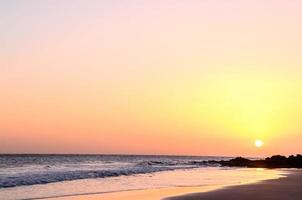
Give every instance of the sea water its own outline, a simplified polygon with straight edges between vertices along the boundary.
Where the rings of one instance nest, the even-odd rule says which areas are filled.
[[[221,167],[217,165],[210,165],[203,161],[214,160],[226,160],[231,158],[229,157],[191,156],[152,156],[130,155],[0,155],[0,199],[8,200],[40,199],[44,198],[90,194],[97,194],[132,190],[177,187],[186,187],[239,184],[276,177],[281,174],[278,171],[272,170]]]

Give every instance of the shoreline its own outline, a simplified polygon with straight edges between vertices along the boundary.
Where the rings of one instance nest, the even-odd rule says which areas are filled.
[[[300,200],[302,195],[302,171],[300,170],[295,171],[285,170],[285,172],[290,172],[283,177],[275,179],[265,180],[254,183],[234,186],[229,186],[219,189],[206,192],[200,192],[181,195],[179,196],[167,197],[161,200],[214,200],[212,199],[227,200],[241,199],[248,200],[282,200],[286,199],[295,200]]]
[[[69,196],[55,197],[47,198],[43,198],[43,200],[121,200],[119,199],[128,200],[134,200],[138,199],[143,200],[161,200],[171,196],[176,196],[191,193],[197,193],[201,191],[211,191],[219,188],[224,186],[204,186],[202,187],[180,187],[166,188],[144,189],[132,190],[126,191],[112,192],[96,194],[75,195]],[[40,199],[35,199],[38,200]]]
[[[287,175],[287,173],[291,171],[280,170],[279,177],[274,177],[267,179],[253,181],[241,182],[226,185],[222,184],[218,185],[213,185],[193,186],[195,187],[188,186],[184,187],[180,186],[181,187],[159,188],[138,190],[124,191],[107,193],[99,194],[93,194],[70,196],[50,198],[45,198],[51,200],[120,200],[118,199],[131,200],[139,199],[142,200],[179,200],[191,200],[191,195],[201,194],[219,191],[227,188],[255,184],[259,184],[264,181],[269,180],[277,180],[282,178]]]

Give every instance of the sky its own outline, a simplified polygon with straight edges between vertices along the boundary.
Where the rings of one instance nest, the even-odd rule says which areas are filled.
[[[302,2],[297,0],[290,1],[270,0],[241,1],[237,0],[191,0],[185,1],[175,0],[159,1],[120,0],[96,1],[90,0],[34,1],[0,0],[0,153],[93,153],[116,154],[141,154],[269,156],[275,154],[287,155],[301,153],[302,127],[301,121],[302,115],[302,25]],[[256,148],[254,143],[256,139],[264,141],[262,148]]]

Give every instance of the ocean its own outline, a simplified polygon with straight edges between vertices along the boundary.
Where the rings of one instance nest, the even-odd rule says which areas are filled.
[[[206,164],[202,161],[215,160],[227,160],[231,157],[191,156],[173,156],[117,155],[0,155],[0,200],[11,200],[39,199],[53,197],[114,192],[130,190],[171,187],[184,187],[193,186],[234,184],[257,179],[264,179],[277,172],[273,171],[265,172],[261,170],[238,168],[229,168]]]

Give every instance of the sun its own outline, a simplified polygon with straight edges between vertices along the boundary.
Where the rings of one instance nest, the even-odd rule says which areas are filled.
[[[263,141],[258,139],[259,140],[255,140],[255,146],[259,148],[263,146],[264,142],[263,144]]]

